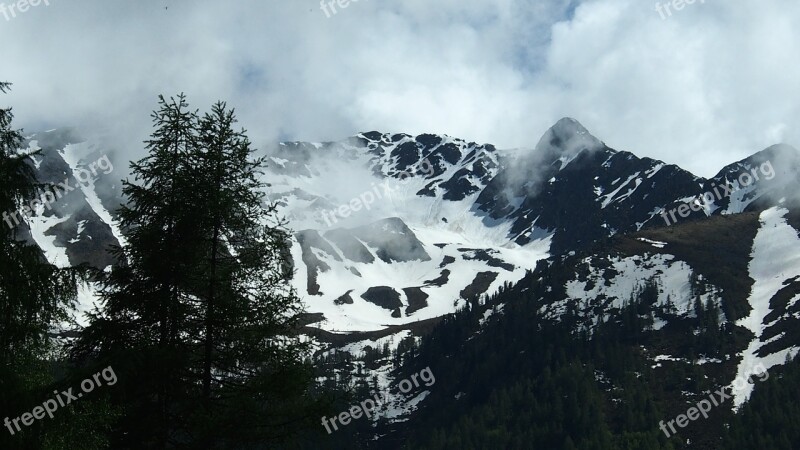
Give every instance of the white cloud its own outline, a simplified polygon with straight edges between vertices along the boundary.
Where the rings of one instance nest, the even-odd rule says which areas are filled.
[[[0,78],[15,82],[13,93],[1,99],[15,107],[19,124],[30,130],[68,125],[108,130],[134,151],[149,132],[149,115],[159,94],[187,93],[193,106],[204,110],[216,99],[225,99],[239,111],[241,122],[259,145],[272,140],[336,140],[363,130],[445,133],[502,147],[531,147],[560,116],[572,116],[612,147],[676,163],[701,175],[709,175],[724,165],[781,140],[799,146],[795,121],[799,111],[800,41],[796,24],[800,19],[800,4],[791,0],[768,0],[761,2],[698,1],[662,21],[653,1],[591,0],[585,2],[500,0],[491,3],[460,0],[359,0],[327,19],[316,0],[222,2],[202,0],[169,0],[138,2],[115,0],[50,0],[51,5],[32,8],[7,22],[0,15]]]

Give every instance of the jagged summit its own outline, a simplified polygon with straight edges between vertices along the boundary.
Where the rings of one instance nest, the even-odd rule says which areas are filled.
[[[285,142],[267,155],[268,194],[295,231],[292,257],[297,268],[296,287],[306,297],[312,311],[325,318],[318,326],[328,330],[369,331],[440,317],[481,295],[496,291],[503,283],[517,281],[547,255],[580,250],[610,236],[666,225],[660,211],[676,209],[706,192],[707,182],[676,166],[607,147],[574,118],[562,118],[544,133],[535,150],[514,161],[489,144],[477,144],[445,135],[367,132],[335,143]],[[76,191],[31,223],[33,238],[51,259],[88,262],[103,268],[109,263],[105,248],[115,243],[113,223],[106,219],[121,201],[112,189],[95,189],[117,184],[121,174],[112,173],[97,181],[92,189]],[[706,211],[694,211],[682,221],[769,207],[796,190],[797,176],[786,176],[794,166],[783,162],[800,160],[795,149],[780,145],[752,155],[750,165],[771,158],[777,177],[762,176],[756,185],[719,199]],[[41,181],[60,182],[75,168],[92,163],[104,150],[92,144],[74,144],[73,136],[55,132],[35,137],[44,151],[37,162]],[[739,164],[727,176],[729,180],[749,169]],[[397,299],[387,303],[375,297],[376,290]],[[97,155],[74,161],[72,155],[93,153]],[[122,168],[126,162],[118,159],[113,163]]]
[[[762,164],[769,161],[773,163],[781,166],[785,169],[791,168],[796,169],[800,164],[800,151],[791,145],[785,144],[775,144],[738,161],[734,162],[723,167],[717,175],[717,177],[724,175],[725,173],[738,171],[742,168],[747,168]]]
[[[782,143],[772,145],[761,152],[766,152],[772,154],[779,154],[800,156],[800,150],[791,145]]]
[[[584,150],[593,151],[605,147],[602,141],[593,136],[583,125],[573,118],[567,117],[561,119],[545,132],[539,141],[536,147],[536,153],[542,156],[556,153],[566,156],[573,156]]]

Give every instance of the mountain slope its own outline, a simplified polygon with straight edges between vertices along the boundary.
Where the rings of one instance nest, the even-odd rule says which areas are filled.
[[[797,284],[799,228],[786,220],[792,213],[787,208],[775,207],[761,212],[727,215],[614,237],[580,253],[550,257],[516,285],[491,298],[485,305],[462,311],[423,338],[417,356],[397,376],[428,366],[437,376],[450,381],[433,389],[422,409],[406,424],[390,427],[385,442],[398,444],[410,438],[413,448],[448,448],[462,444],[481,448],[723,448],[730,424],[741,426],[734,414],[747,398],[760,393],[767,379],[774,380],[795,369],[783,367],[800,350],[793,310],[800,295]],[[707,418],[701,416],[667,438],[660,426],[722,389],[729,395],[711,408]],[[770,427],[758,427],[759,434],[770,435]],[[786,435],[773,434],[775,441],[786,440]],[[738,311],[742,318],[736,320],[728,316]],[[728,304],[744,301],[737,310]],[[458,376],[468,369],[472,377]]]
[[[515,340],[580,339],[557,351],[568,352],[571,347],[602,345],[637,355],[612,379],[605,368],[589,390],[602,397],[615,382],[624,387],[631,382],[623,374],[648,369],[648,383],[675,378],[659,369],[701,370],[718,386],[726,386],[757,364],[775,368],[798,349],[795,323],[799,274],[796,265],[800,155],[790,147],[777,145],[724,168],[712,179],[699,178],[678,167],[609,148],[572,119],[562,119],[543,136],[535,148],[516,154],[446,136],[364,133],[337,143],[285,143],[267,151],[266,192],[293,228],[294,285],[310,307],[304,331],[317,339],[317,358],[324,362],[324,381],[369,374],[383,391],[404,374],[403,355],[439,324],[450,348],[423,345],[428,364],[438,367],[469,341],[485,354],[499,335],[508,352],[502,365],[533,349]],[[112,215],[119,199],[119,173],[102,171],[86,177],[85,172],[107,155],[118,166],[126,164],[96,142],[83,140],[69,129],[31,135],[28,150],[42,148],[36,162],[41,181],[75,186],[48,209],[40,209],[18,232],[36,241],[50,260],[62,266],[87,263],[102,269],[112,262],[106,249],[125,241]],[[381,416],[389,440],[404,433],[402,423],[430,401],[396,393]],[[653,388],[661,411],[678,413],[683,402],[696,401],[699,382],[695,372],[691,388]],[[572,363],[607,365],[608,357],[588,352]],[[82,309],[89,307],[94,297],[92,285],[81,290]],[[585,384],[585,373],[557,363],[560,370]],[[461,398],[460,382],[443,390]],[[534,374],[554,361],[536,359]],[[640,423],[637,432],[650,433],[653,423]],[[744,391],[735,396],[736,407],[750,395]],[[530,324],[503,325],[510,317]],[[430,399],[435,405],[443,398],[433,390]],[[465,360],[459,372],[479,363]],[[503,289],[503,294],[484,304],[486,298]],[[596,403],[622,401],[613,395]],[[463,395],[477,395],[463,385]],[[536,334],[551,327],[554,334]],[[626,332],[613,332],[616,323]]]

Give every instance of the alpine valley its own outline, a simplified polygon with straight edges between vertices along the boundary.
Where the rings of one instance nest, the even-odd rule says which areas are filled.
[[[308,437],[307,448],[519,449],[800,448],[800,409],[794,401],[800,393],[800,362],[792,362],[800,346],[800,151],[785,145],[775,145],[725,167],[708,180],[674,165],[610,148],[571,118],[559,120],[532,148],[505,150],[444,135],[365,132],[336,143],[287,142],[265,150],[267,193],[291,228],[295,287],[308,307],[302,332],[314,341],[319,385],[348,392],[340,401],[342,412],[378,391],[390,393],[375,415],[351,423],[321,438]],[[103,270],[112,263],[109,246],[126,244],[114,216],[128,162],[99,140],[83,138],[77,130],[60,129],[28,136],[28,150],[42,150],[35,160],[41,182],[78,184],[72,174],[107,154],[117,170],[98,175],[29,219],[20,232],[39,246],[48,260],[61,267],[87,264]],[[667,434],[660,427],[721,388],[730,395],[707,415]],[[397,383],[429,367],[436,383],[402,392]],[[82,285],[76,319],[96,302],[96,285]],[[769,379],[748,378],[755,366],[768,369]]]

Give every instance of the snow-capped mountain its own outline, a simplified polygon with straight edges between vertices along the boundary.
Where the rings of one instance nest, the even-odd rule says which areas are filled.
[[[754,384],[734,385],[734,380],[747,377],[757,366],[768,370],[781,365],[800,352],[800,234],[800,209],[795,206],[772,206],[764,210],[737,214],[725,214],[707,220],[676,225],[672,228],[651,229],[617,237],[586,252],[551,257],[515,287],[518,296],[529,301],[542,317],[574,324],[576,332],[592,333],[600,324],[622,320],[621,311],[642,297],[651,300],[639,314],[646,328],[657,336],[664,336],[658,348],[642,348],[652,356],[654,370],[674,370],[675,364],[700,365],[708,369],[717,388],[730,387],[732,392],[732,408],[737,409],[750,397]],[[720,355],[688,353],[685,338],[697,333],[698,303],[706,310],[711,303],[717,308],[720,333],[740,334],[740,347],[722,350]],[[484,305],[485,317],[502,316],[503,304]],[[702,393],[682,392],[688,403],[702,398]],[[651,297],[642,293],[652,288]]]
[[[420,359],[449,384],[432,389],[424,404],[404,423],[387,426],[397,449],[407,433],[426,443],[442,428],[461,438],[474,437],[461,424],[478,423],[501,405],[511,405],[513,413],[487,419],[500,433],[519,424],[517,415],[554,414],[553,424],[571,420],[566,406],[553,409],[546,379],[564,390],[554,393],[575,411],[602,410],[599,428],[638,408],[640,414],[627,417],[652,433],[651,447],[640,443],[632,447],[615,445],[609,448],[664,448],[653,443],[665,437],[658,429],[715,393],[710,415],[666,431],[671,448],[730,448],[728,432],[769,409],[784,411],[782,403],[794,400],[775,396],[775,386],[790,382],[800,351],[798,304],[800,300],[800,208],[784,199],[783,204],[756,210],[751,204],[744,213],[716,214],[704,220],[685,221],[603,239],[582,250],[551,255],[515,285],[469,310],[461,311],[423,339]],[[599,404],[592,407],[585,394],[588,385]],[[541,427],[549,416],[537,415],[534,424]],[[752,166],[746,162],[731,166],[742,168]],[[470,377],[459,376],[467,368],[471,371]],[[525,399],[516,402],[513,393]]]
[[[446,315],[466,306],[483,312],[475,329],[485,331],[504,316],[502,303],[483,304],[479,299],[505,286],[528,300],[545,319],[574,321],[576,332],[591,332],[599,324],[618,319],[619,310],[644,289],[655,289],[655,301],[650,306],[651,329],[668,334],[687,331],[682,323],[694,317],[697,301],[718,305],[721,327],[738,325],[751,334],[744,346],[718,362],[730,374],[744,372],[759,362],[770,368],[800,348],[796,322],[800,274],[798,179],[800,152],[788,146],[774,146],[728,166],[708,180],[675,166],[608,147],[573,119],[563,119],[546,132],[533,149],[510,152],[446,136],[364,133],[337,143],[284,143],[266,151],[268,166],[264,174],[269,199],[277,203],[293,232],[294,285],[309,307],[306,332],[320,339],[320,354],[346,353],[357,359],[384,345],[394,349],[405,339],[416,339]],[[84,139],[71,130],[57,130],[29,136],[27,151],[41,149],[35,161],[42,182],[72,186],[49,209],[40,207],[18,232],[36,242],[49,260],[61,266],[87,263],[103,269],[111,262],[107,248],[125,242],[112,214],[120,202],[120,171],[96,169],[104,156],[118,168],[128,164],[99,143]],[[397,397],[387,418],[395,420],[415,410],[419,401]],[[380,361],[367,368],[384,388],[389,386],[393,364]],[[91,285],[81,290],[82,310],[94,300]],[[735,398],[738,406],[749,395],[744,391]]]
[[[268,151],[268,198],[277,202],[295,234],[292,254],[296,269],[295,285],[318,320],[313,326],[334,332],[377,331],[440,317],[508,283],[515,283],[547,256],[583,249],[608,236],[666,225],[662,212],[695,203],[714,187],[729,183],[730,193],[712,198],[704,209],[694,208],[684,221],[708,215],[731,214],[778,204],[797,193],[795,173],[800,165],[796,150],[783,146],[773,147],[727,167],[709,181],[698,177],[676,166],[609,148],[573,119],[564,118],[548,130],[533,149],[513,153],[447,136],[364,133],[337,143],[284,143]],[[95,173],[88,182],[78,183],[76,173],[109,152],[68,129],[29,136],[29,149],[43,149],[37,164],[42,181],[57,183],[69,178],[76,189],[29,220],[32,236],[51,260],[61,265],[87,262],[101,268],[109,264],[108,245],[118,245],[122,237],[110,215],[120,201],[119,192],[121,173]],[[748,171],[752,174],[769,161],[774,172],[745,186],[740,186],[740,175]],[[127,161],[113,160],[117,166],[125,166]]]
[[[44,206],[39,207],[18,231],[34,240],[43,251],[50,262],[61,267],[89,264],[95,267],[104,268],[112,263],[112,258],[107,250],[110,245],[119,245],[122,236],[113,220],[113,213],[121,203],[121,174],[115,171],[115,163],[126,167],[127,161],[118,160],[112,150],[80,137],[74,129],[60,129],[28,136],[27,148],[20,150],[28,153],[36,151],[41,152],[33,157],[40,183],[50,185],[41,187],[37,198],[29,201],[47,199],[44,195],[45,191],[53,192],[53,198]]]
[[[491,145],[479,145],[444,136],[423,135],[415,137],[401,134],[393,135],[372,132],[361,134],[342,143],[309,144],[299,143],[283,144],[269,156],[272,162],[268,175],[272,199],[285,206],[283,211],[295,231],[294,260],[303,262],[297,265],[297,288],[306,295],[312,311],[324,314],[324,320],[318,325],[332,331],[372,331],[438,317],[506,283],[520,279],[531,264],[547,255],[549,236],[543,235],[539,241],[523,247],[508,240],[508,227],[503,223],[489,224],[474,209],[475,199],[501,168],[505,158]]]

